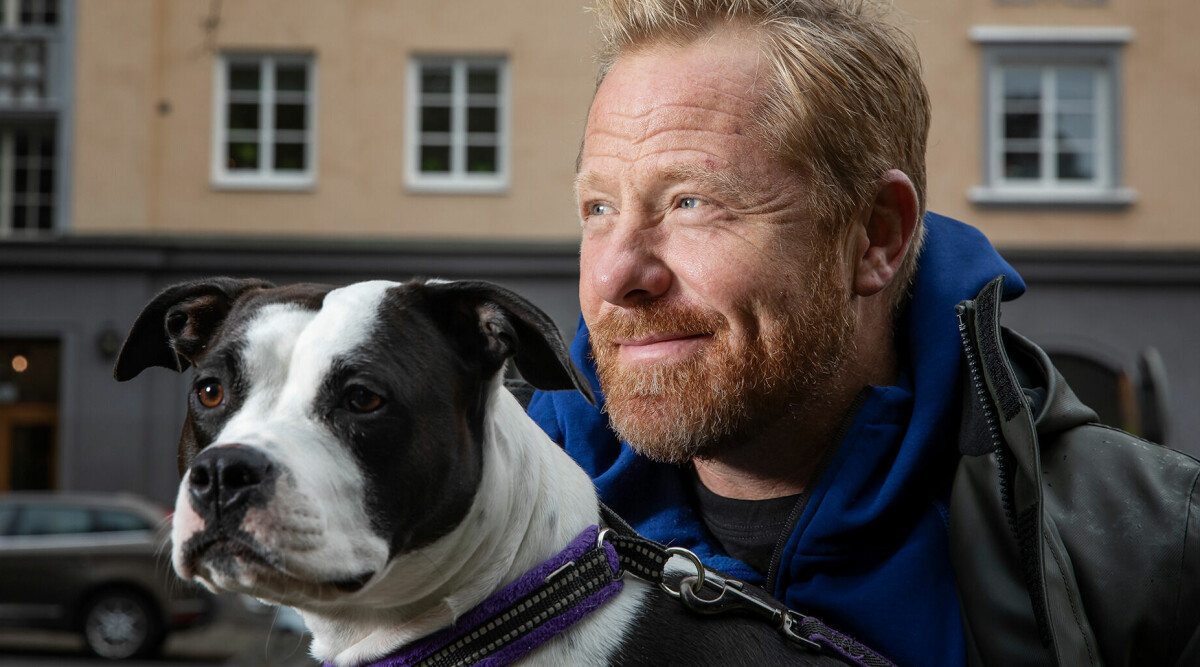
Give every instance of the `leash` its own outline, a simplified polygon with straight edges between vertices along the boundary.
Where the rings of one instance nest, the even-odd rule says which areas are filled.
[[[464,614],[452,625],[365,667],[453,667],[476,665],[499,667],[516,661],[600,607],[622,590],[625,572],[656,585],[696,614],[750,613],[772,624],[786,639],[816,653],[829,653],[857,667],[895,667],[892,663],[865,646],[815,619],[791,610],[759,588],[705,567],[698,557],[687,549],[665,546],[642,537],[604,503],[600,504],[602,525],[586,528],[567,548]],[[682,576],[674,589],[665,574],[666,563],[677,555],[693,564],[696,573]]]
[[[705,567],[698,557],[689,550],[677,547],[667,547],[642,537],[609,507],[600,503],[601,519],[607,527],[602,529],[598,539],[611,543],[615,547],[622,570],[657,585],[670,596],[677,599],[691,611],[704,615],[718,615],[728,613],[748,613],[759,617],[769,623],[788,640],[815,652],[836,655],[851,665],[862,667],[894,667],[893,663],[854,639],[829,627],[819,620],[788,608],[759,587],[746,583]],[[681,556],[690,561],[697,571],[681,578],[675,590],[664,578],[665,563],[673,556]]]

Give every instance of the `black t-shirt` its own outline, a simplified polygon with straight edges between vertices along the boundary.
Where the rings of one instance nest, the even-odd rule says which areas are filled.
[[[717,494],[706,488],[693,471],[689,471],[698,511],[703,522],[725,553],[744,562],[766,577],[775,548],[782,532],[788,528],[787,524],[792,512],[800,498],[800,494],[762,500],[748,500],[729,498]]]

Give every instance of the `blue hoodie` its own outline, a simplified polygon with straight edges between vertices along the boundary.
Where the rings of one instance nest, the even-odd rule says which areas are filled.
[[[960,342],[954,305],[975,295],[994,276],[1006,274],[1005,299],[1014,298],[1024,292],[1024,283],[977,230],[957,221],[931,213],[926,215],[927,240],[915,279],[911,301],[898,329],[897,347],[903,352],[901,380],[894,386],[867,388],[859,398],[859,409],[843,425],[845,436],[825,458],[825,468],[810,482],[801,516],[784,543],[774,583],[721,551],[690,505],[688,483],[677,466],[652,462],[636,454],[609,429],[606,416],[575,392],[536,392],[529,406],[529,415],[593,477],[600,497],[643,535],[654,540],[691,549],[709,565],[746,581],[772,586],[772,593],[791,607],[852,636],[903,666],[964,665],[965,646],[948,546],[948,496],[958,453],[956,441],[960,409]],[[602,403],[586,326],[581,319],[570,353]]]

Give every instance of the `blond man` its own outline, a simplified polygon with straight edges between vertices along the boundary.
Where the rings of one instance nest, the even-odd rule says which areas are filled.
[[[1098,602],[1090,623],[1079,590],[1145,588],[1098,575],[1112,560],[1053,566],[1051,548],[1017,534],[1022,510],[1039,527],[1043,505],[1005,486],[1010,448],[1047,451],[1070,437],[1100,440],[1085,424],[1094,420],[1031,343],[1006,337],[1000,347],[975,327],[1025,287],[978,231],[925,211],[925,146],[931,110],[915,47],[883,7],[851,0],[604,0],[596,8],[602,37],[601,76],[585,129],[575,186],[582,229],[580,295],[583,318],[571,352],[603,395],[602,411],[564,394],[535,394],[529,412],[594,478],[603,498],[647,537],[692,548],[712,566],[762,585],[790,606],[842,629],[902,665],[1057,664],[1175,664],[1200,620],[1190,577],[1186,604],[1173,597],[1159,615],[1181,628],[1158,648],[1147,647],[1157,613],[1134,608],[1125,620]],[[1177,529],[1197,521],[1187,489],[1171,497],[1172,540],[1136,567],[1154,568],[1197,544]],[[996,425],[1027,417],[1034,428],[1028,443]],[[1130,596],[1149,609],[1165,588]]]

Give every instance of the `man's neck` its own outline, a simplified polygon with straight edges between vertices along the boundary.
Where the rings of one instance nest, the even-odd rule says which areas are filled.
[[[761,433],[750,442],[742,443],[733,449],[713,458],[697,458],[694,462],[696,473],[701,483],[712,492],[728,498],[759,500],[802,493],[818,467],[825,452],[832,444],[840,421],[805,419],[796,415],[789,415]],[[837,414],[845,414],[848,405]]]

